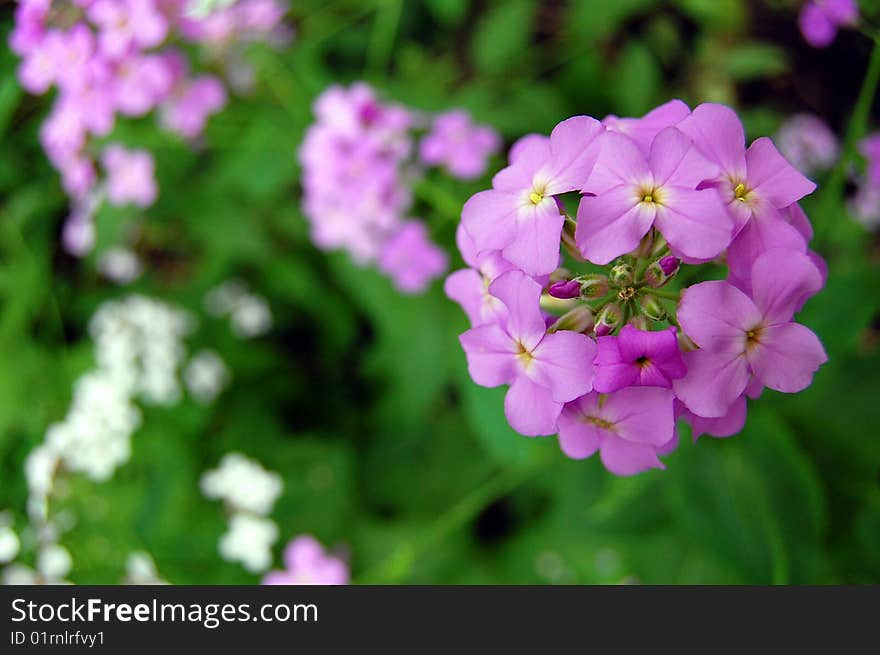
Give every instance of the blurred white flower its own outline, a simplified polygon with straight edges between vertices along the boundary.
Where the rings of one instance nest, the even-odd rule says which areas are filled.
[[[276,473],[268,471],[257,462],[248,458],[239,452],[227,453],[222,459],[218,468],[207,472],[202,476],[200,484],[202,492],[207,498],[223,500],[231,507],[238,511],[243,511],[258,515],[266,515],[270,513],[275,502],[280,495],[283,487],[281,477]]]
[[[272,325],[272,313],[268,303],[263,297],[249,292],[247,286],[239,280],[230,280],[214,288],[206,295],[205,302],[206,311],[212,315],[217,317],[229,315],[233,332],[238,336],[244,338],[252,338],[267,333]]]
[[[0,563],[4,564],[13,560],[18,554],[20,547],[20,542],[18,536],[10,526],[0,526]]]
[[[3,569],[2,579],[4,585],[33,585],[39,582],[37,574],[33,569],[21,564],[16,563],[8,566]]]
[[[132,282],[142,275],[143,269],[140,260],[134,252],[125,248],[114,247],[105,251],[98,259],[98,269],[102,275],[116,284],[124,285]]]
[[[58,544],[49,544],[40,549],[37,556],[37,569],[42,577],[49,582],[62,581],[65,576],[69,573],[72,567],[72,559],[70,553],[62,546]]]
[[[227,385],[230,378],[229,370],[216,352],[209,350],[202,350],[192,357],[184,372],[184,381],[191,395],[200,403],[207,404],[212,403]]]
[[[141,551],[136,551],[129,554],[126,560],[126,576],[124,580],[124,584],[133,585],[163,585],[168,583],[159,576],[155,563],[152,558],[147,552]]]
[[[268,570],[272,562],[272,546],[278,537],[278,529],[275,523],[271,520],[246,514],[235,514],[230,519],[227,532],[222,535],[219,544],[219,552],[226,561],[239,562],[250,572],[259,573]]]

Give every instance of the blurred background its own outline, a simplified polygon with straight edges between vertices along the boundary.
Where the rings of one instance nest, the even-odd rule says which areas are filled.
[[[854,154],[856,141],[880,125],[880,103],[857,102],[872,52],[871,37],[845,28],[827,48],[811,48],[798,29],[799,0],[406,1],[292,0],[281,22],[290,31],[284,43],[249,42],[236,51],[234,92],[195,142],[161,130],[152,118],[117,119],[112,138],[153,154],[159,194],[149,208],[101,206],[94,217],[95,243],[89,254],[74,257],[62,244],[70,203],[38,137],[53,95],[30,96],[15,78],[19,57],[4,45],[0,58],[0,524],[16,535],[15,567],[41,570],[41,543],[61,544],[72,561],[55,571],[73,582],[115,584],[132,575],[131,553],[149,554],[161,579],[180,584],[256,584],[261,576],[218,552],[230,509],[204,493],[200,479],[229,452],[240,452],[280,476],[282,487],[268,515],[277,527],[272,568],[280,568],[283,545],[297,534],[312,534],[349,565],[355,583],[880,583],[880,249],[875,227],[851,206],[863,162]],[[369,81],[382,99],[431,113],[459,107],[500,132],[507,147],[524,133],[548,133],[561,119],[576,114],[638,116],[670,98],[729,103],[739,111],[750,139],[775,134],[793,114],[815,114],[836,134],[851,162],[811,174],[821,188],[802,204],[817,229],[812,247],[826,257],[830,271],[827,288],[809,302],[800,319],[819,334],[831,357],[808,390],[792,397],[765,390],[740,436],[683,441],[663,470],[617,479],[596,459],[574,462],[560,454],[555,438],[525,438],[509,429],[502,412],[503,389],[483,389],[470,382],[457,336],[469,326],[461,309],[445,297],[439,280],[422,295],[404,295],[371,266],[357,266],[346,253],[317,250],[302,212],[297,150],[313,117],[312,102],[329,84]],[[50,494],[46,525],[34,520],[32,453],[70,410],[76,382],[97,365],[95,313],[114,314],[134,293],[161,304],[136,308],[148,329],[167,322],[168,353],[157,355],[179,387],[157,403],[133,401],[141,417],[111,476],[59,473]],[[462,204],[505,163],[499,152],[482,178],[465,183],[431,170],[415,183],[413,215],[426,219],[432,237],[450,256],[450,271],[462,266],[453,238]],[[0,3],[0,35],[4,44],[13,27],[14,2]],[[193,51],[199,69],[221,73],[218,60]],[[866,22],[880,20],[880,2],[862,2]]]

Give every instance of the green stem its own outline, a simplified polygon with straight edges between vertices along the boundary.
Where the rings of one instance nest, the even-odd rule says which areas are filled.
[[[417,183],[414,190],[417,197],[424,202],[428,204],[445,218],[457,223],[460,219],[462,204],[456,197],[444,188],[436,184],[427,178],[424,178]]]
[[[847,169],[854,156],[858,140],[867,132],[870,111],[880,80],[880,40],[875,35],[873,48],[863,83],[846,132],[841,156],[832,172],[821,196],[819,205],[821,220],[817,226],[817,241],[821,241],[825,237],[835,215],[835,209],[842,199],[846,180]]]
[[[666,299],[676,301],[680,301],[680,293],[677,291],[672,291],[664,289],[645,288],[644,290],[647,294]]]
[[[369,71],[375,75],[387,72],[402,10],[402,0],[378,0],[378,6],[367,54],[367,66]]]
[[[522,469],[506,470],[499,472],[462,499],[443,514],[424,532],[412,541],[400,544],[389,556],[366,571],[358,577],[357,584],[388,584],[404,580],[409,576],[412,565],[420,554],[447,536],[461,529],[477,517],[484,508],[496,500],[506,495],[526,481],[532,478],[545,468],[545,462],[536,466]]]

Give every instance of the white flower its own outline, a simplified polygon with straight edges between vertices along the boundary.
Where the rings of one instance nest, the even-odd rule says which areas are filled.
[[[202,476],[200,484],[203,494],[209,498],[222,500],[236,509],[258,515],[266,515],[270,513],[275,502],[281,493],[283,486],[281,477],[276,473],[265,470],[259,463],[237,452],[224,455],[218,468],[207,472]]]
[[[153,584],[159,585],[168,583],[160,578],[155,564],[151,556],[147,553],[143,551],[136,551],[129,554],[126,561],[126,575],[124,583],[132,585]]]
[[[231,316],[231,322],[233,330],[237,335],[243,338],[252,338],[266,333],[272,326],[272,314],[267,301],[262,297],[250,294],[242,298],[233,310]]]
[[[102,275],[117,284],[122,285],[127,284],[137,279],[142,274],[143,268],[139,259],[135,253],[128,249],[115,247],[107,250],[98,259],[98,268]]]
[[[230,375],[228,370],[222,359],[213,351],[203,349],[192,358],[184,371],[184,380],[191,395],[200,403],[207,404],[212,403],[228,383]]]
[[[24,565],[16,563],[8,566],[3,570],[3,584],[8,585],[33,585],[38,583],[38,576],[34,570]]]
[[[240,562],[249,572],[258,573],[266,570],[272,565],[272,546],[278,537],[278,529],[275,523],[268,519],[253,516],[246,514],[236,514],[231,517],[227,532],[222,535],[219,544],[219,552],[226,561]]]
[[[0,526],[0,563],[4,564],[13,560],[18,554],[20,547],[20,542],[16,533],[8,526]]]
[[[41,548],[37,557],[37,569],[44,578],[49,581],[60,581],[69,573],[72,567],[72,559],[67,549],[58,544],[49,544]]]

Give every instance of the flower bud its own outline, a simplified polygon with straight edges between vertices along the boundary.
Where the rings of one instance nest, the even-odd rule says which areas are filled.
[[[629,264],[623,262],[612,267],[609,274],[609,279],[613,285],[623,287],[632,284],[634,279],[634,274],[633,267]]]
[[[568,280],[573,277],[571,272],[567,269],[563,267],[559,267],[552,272],[549,277],[549,280],[551,284],[555,282]]]
[[[639,299],[639,307],[642,313],[648,318],[655,321],[661,321],[666,317],[667,313],[665,308],[659,300],[655,296],[649,295],[641,295]]]
[[[623,313],[621,307],[615,303],[608,303],[601,311],[596,320],[595,332],[596,336],[606,336],[619,326],[622,321]]]
[[[608,279],[605,275],[599,274],[589,274],[579,278],[581,283],[580,292],[582,298],[587,299],[595,299],[603,297],[608,293],[609,287]]]
[[[574,280],[561,280],[554,283],[549,287],[548,292],[551,296],[561,299],[569,299],[579,297],[581,290],[581,284]]]
[[[647,318],[643,315],[636,315],[631,318],[628,323],[637,329],[643,331],[649,331],[649,327]]]
[[[662,258],[652,263],[645,272],[645,280],[648,285],[654,288],[659,288],[666,284],[677,272],[679,268],[679,259],[670,255]]]
[[[595,319],[592,309],[585,305],[581,305],[569,311],[559,318],[551,327],[551,331],[568,330],[575,332],[586,332],[592,329],[595,323]]]

